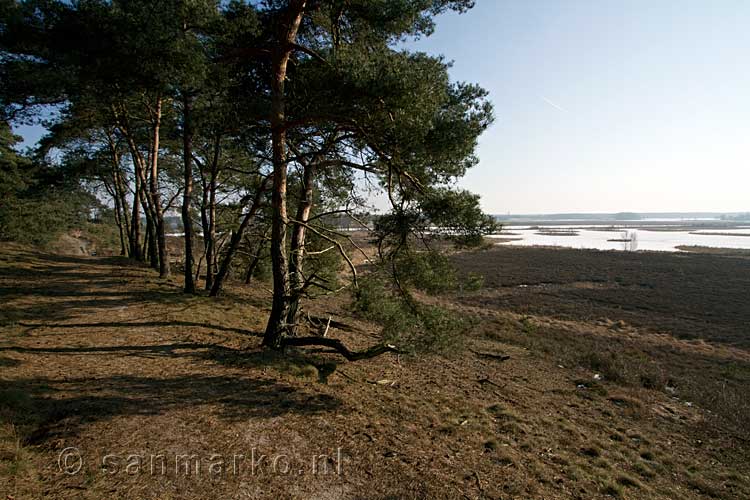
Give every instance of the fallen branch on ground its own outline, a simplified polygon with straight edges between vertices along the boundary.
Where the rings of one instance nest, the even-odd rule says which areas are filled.
[[[308,313],[306,315],[308,322],[317,328],[322,328],[323,324],[330,322],[330,326],[339,330],[352,332],[355,328],[351,325],[334,319],[330,316],[328,318]]]
[[[471,351],[471,352],[480,357],[482,357],[496,360],[500,361],[504,361],[510,359],[511,357],[510,355],[506,355],[489,353],[480,352],[472,350]]]
[[[494,386],[498,388],[503,388],[500,385],[492,381],[488,378],[484,377],[486,378],[481,378],[477,380],[478,383],[483,386],[484,384],[488,384]]]
[[[354,361],[376,357],[387,352],[401,353],[395,346],[388,344],[378,344],[362,351],[351,351],[339,340],[334,338],[317,337],[291,337],[284,340],[284,346],[317,346],[330,347],[349,361]]]

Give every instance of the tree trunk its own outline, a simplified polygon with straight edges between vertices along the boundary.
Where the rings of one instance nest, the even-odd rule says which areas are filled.
[[[111,188],[105,180],[105,186],[113,199],[115,207],[115,220],[118,227],[121,250],[119,255],[124,256],[128,254],[129,242],[129,232],[127,207],[124,195],[122,191],[123,187],[121,182],[120,165],[120,157],[116,147],[114,139],[111,134],[107,131],[107,138],[110,151],[112,167],[111,170],[112,181]]]
[[[131,227],[130,249],[131,257],[139,261],[143,261],[143,253],[141,252],[140,241],[140,199],[139,201],[141,187],[140,180],[136,174],[133,198],[133,203]],[[136,165],[135,168],[139,168]]]
[[[193,275],[193,243],[192,224],[190,214],[190,207],[193,183],[192,164],[192,146],[193,136],[191,111],[192,105],[192,97],[186,95],[183,100],[183,146],[184,168],[184,185],[182,209],[182,219],[184,231],[185,256],[184,263],[184,293],[195,294],[195,285]]]
[[[115,207],[115,222],[118,227],[120,244],[121,248],[120,251],[120,255],[123,256],[127,255],[127,237],[125,233],[123,221],[122,209],[120,205],[120,199],[115,187],[112,193],[114,201]]]
[[[253,259],[249,265],[246,274],[244,282],[246,285],[250,284],[255,270],[260,260],[262,252],[265,246],[265,239],[262,239],[258,245]]]
[[[232,260],[238,248],[244,233],[250,222],[261,205],[261,201],[264,193],[267,179],[265,179],[260,184],[254,198],[251,206],[241,223],[237,231],[233,232],[228,248],[215,276],[209,296],[217,296],[219,293],[230,268]]]
[[[134,169],[134,177],[133,206],[130,231],[130,256],[139,261],[145,261],[145,241],[142,249],[140,239],[140,206],[143,205],[144,211],[148,219],[149,206],[143,201],[146,199],[145,192],[145,187],[144,164],[142,156],[136,145],[134,140],[130,133],[125,106],[113,104],[111,107],[111,112],[116,124],[116,127],[125,139],[129,149]],[[122,188],[123,206],[127,207],[124,191],[125,183],[120,176]],[[115,154],[114,141],[110,137],[110,146]]]
[[[314,169],[314,161],[304,165],[303,180],[303,187],[297,208],[290,246],[290,258],[289,273],[291,294],[287,320],[291,336],[296,333],[297,314],[304,284],[303,265],[305,247],[306,227],[296,221],[304,223],[308,221],[313,204]]]
[[[201,216],[201,226],[202,230],[204,251],[201,260],[206,259],[209,251],[209,240],[210,236],[209,233],[208,210],[208,184],[205,178],[204,172],[201,170],[202,193],[200,210]],[[204,289],[209,290],[210,288],[209,283],[212,277],[207,269]],[[198,281],[200,273],[196,270],[196,279]]]
[[[151,202],[154,218],[154,222],[158,255],[160,278],[170,277],[170,266],[166,238],[166,231],[158,186],[158,161],[160,145],[160,130],[162,110],[162,100],[160,96],[156,101],[156,107],[154,111],[153,122],[153,133],[150,158],[150,168],[149,185]]]
[[[158,258],[153,244],[155,239],[153,233],[155,215],[153,201],[147,194],[146,188],[148,183],[145,173],[146,163],[131,134],[127,120],[127,113],[119,112],[113,107],[113,114],[117,122],[117,126],[127,143],[134,167],[135,183],[132,224],[133,238],[131,238],[134,253],[137,260],[144,261],[147,250],[152,267],[158,266]],[[142,248],[140,244],[140,205],[143,206],[147,222],[146,232]]]
[[[116,173],[115,171],[116,176],[115,180],[116,192],[118,194],[120,207],[122,214],[122,223],[124,228],[126,239],[126,248],[128,251],[131,246],[130,241],[131,235],[130,220],[129,207],[128,209],[127,199],[125,194],[126,188],[125,184],[122,179],[122,174],[118,166]],[[128,254],[129,258],[134,256]]]
[[[145,259],[147,259],[151,268],[158,269],[158,253],[156,247],[156,242],[154,218],[151,201],[146,189],[146,184],[142,179],[141,188],[139,192],[141,205],[144,207],[144,216],[146,220],[145,232],[142,253]]]
[[[150,265],[151,268],[158,270],[159,268],[159,257],[156,242],[156,231],[153,219],[146,213],[146,239],[144,244],[147,248],[143,249],[147,252]]]
[[[106,176],[102,178],[102,182],[106,191],[112,198],[114,202],[114,217],[116,225],[118,228],[120,244],[121,248],[120,253],[122,256],[126,255],[126,247],[127,245],[126,240],[127,236],[124,234],[123,219],[120,204],[120,199],[117,193],[114,181],[114,175],[112,184],[111,185]]]
[[[211,290],[215,281],[216,271],[216,263],[217,259],[216,254],[216,187],[218,171],[218,143],[216,146],[216,152],[209,181],[208,206],[207,214],[208,232],[207,230],[208,238],[206,244],[206,264],[207,268],[206,275],[206,289]]]
[[[286,252],[286,228],[287,220],[286,193],[287,183],[285,103],[284,87],[288,62],[306,4],[305,0],[290,1],[287,10],[287,20],[281,27],[279,47],[273,57],[273,74],[270,124],[271,128],[273,166],[271,253],[273,275],[273,292],[272,307],[262,345],[275,349],[281,349],[288,332],[286,324],[289,301],[289,287],[288,264]]]

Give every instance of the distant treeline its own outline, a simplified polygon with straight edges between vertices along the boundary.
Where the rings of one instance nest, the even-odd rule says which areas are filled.
[[[569,213],[547,214],[515,214],[495,215],[496,219],[502,221],[520,221],[527,220],[532,221],[561,220],[612,221],[625,220],[664,219],[690,220],[703,219],[710,219],[740,221],[746,221],[750,220],[750,213],[693,212],[647,212],[643,213],[627,212],[621,212],[619,213]]]

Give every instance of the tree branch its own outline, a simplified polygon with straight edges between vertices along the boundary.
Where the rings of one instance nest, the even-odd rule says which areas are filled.
[[[372,358],[388,352],[400,354],[401,352],[395,346],[388,344],[378,344],[362,351],[350,351],[340,340],[326,337],[287,337],[282,344],[285,346],[320,346],[332,348],[339,354],[349,361],[354,361]]]
[[[290,218],[289,220],[304,227],[326,240],[338,247],[339,252],[346,261],[351,271],[352,275],[353,281],[355,288],[358,288],[357,277],[357,273],[356,268],[344,249],[340,242],[326,235],[322,232],[312,226],[301,221],[298,221]]]
[[[328,61],[315,51],[312,49],[301,45],[296,43],[289,43],[289,47],[297,51],[302,52],[323,63],[328,65]]]

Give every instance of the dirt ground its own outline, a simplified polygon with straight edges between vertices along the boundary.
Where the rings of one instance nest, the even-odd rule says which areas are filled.
[[[750,498],[750,471],[746,436],[707,407],[685,399],[681,380],[659,379],[654,387],[617,379],[617,365],[610,360],[604,377],[590,361],[569,354],[577,347],[599,342],[626,352],[657,353],[665,370],[674,359],[698,359],[712,367],[732,368],[730,375],[743,381],[749,361],[740,327],[748,311],[738,292],[747,284],[747,269],[734,261],[708,256],[682,261],[623,257],[622,266],[588,259],[577,268],[565,254],[505,254],[505,250],[459,258],[465,271],[486,271],[486,289],[453,297],[433,297],[480,319],[463,352],[414,359],[389,355],[348,364],[332,354],[305,351],[283,358],[259,350],[269,300],[266,285],[234,286],[220,299],[183,296],[177,280],[159,280],[153,272],[118,258],[57,256],[5,245],[0,248],[0,499],[72,498],[231,499],[564,498]],[[310,313],[337,320],[331,334],[358,348],[375,343],[378,328],[349,315],[343,298],[320,300],[307,306]],[[707,337],[713,318],[719,335],[703,343],[665,335],[671,313],[695,326],[672,332],[680,337]],[[704,295],[723,293],[710,303],[713,317],[696,310],[700,289]],[[674,262],[683,262],[684,278],[665,292],[666,274],[675,273]],[[678,288],[694,299],[685,305],[669,298]],[[549,278],[549,265],[561,268],[560,276]],[[653,265],[653,283],[640,270]],[[550,291],[536,285],[554,282]],[[709,267],[695,278],[702,262]],[[654,313],[655,324],[643,319]]]

